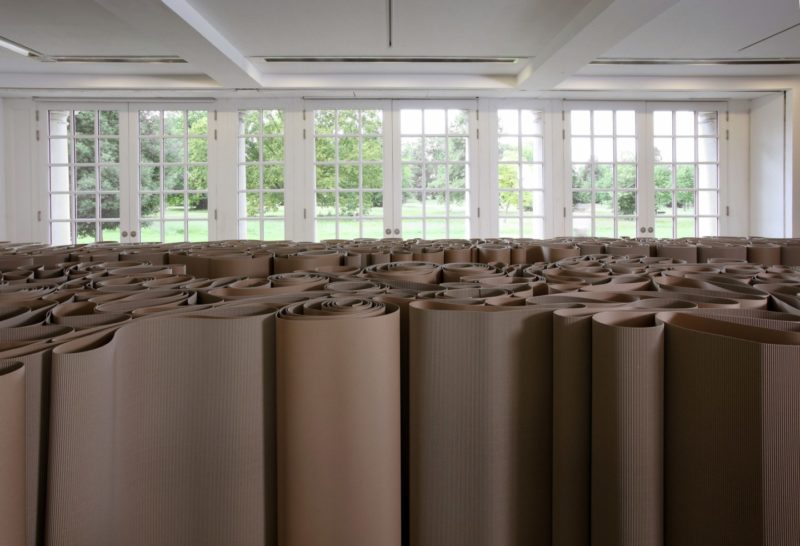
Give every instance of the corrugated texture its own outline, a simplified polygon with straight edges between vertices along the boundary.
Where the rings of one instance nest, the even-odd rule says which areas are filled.
[[[24,364],[18,363],[0,363],[0,544],[12,546],[25,544],[26,530],[25,492],[26,484],[25,422],[25,392],[26,380]]]
[[[660,546],[663,542],[663,325],[654,325],[653,314],[632,314],[605,312],[594,316],[592,338],[592,519],[591,528],[592,544],[611,544],[621,546]]]
[[[668,319],[666,334],[666,533],[668,545],[705,545],[710,544],[792,546],[800,543],[800,384],[800,340],[797,333],[760,329],[763,323],[756,319],[749,325],[738,316],[737,325],[710,317],[691,321]],[[775,343],[757,339],[761,335],[770,337]]]
[[[445,310],[437,303],[421,302],[410,304],[410,543],[419,546],[454,544],[465,546],[547,545],[551,543],[552,375],[552,313],[529,308],[481,308],[474,310]]]
[[[365,545],[400,546],[401,540],[400,312],[394,307],[389,313],[357,318],[343,316],[279,318],[277,322],[277,365],[278,531],[280,546],[342,546]]]
[[[53,361],[51,439],[47,508],[47,543],[54,545],[206,545],[231,544],[254,545],[275,544],[274,453],[274,314],[238,318],[178,317],[168,320],[137,321],[85,348],[65,345],[56,350]]]
[[[555,311],[553,320],[553,546],[586,546],[590,545],[591,437],[592,363],[592,311],[576,310],[579,314],[575,314],[570,311]]]

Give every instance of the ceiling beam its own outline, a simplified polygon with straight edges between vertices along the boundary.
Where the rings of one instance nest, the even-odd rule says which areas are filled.
[[[94,2],[127,23],[141,33],[144,38],[159,43],[167,49],[167,53],[178,55],[200,71],[206,74],[224,88],[262,88],[263,76],[258,68],[244,55],[240,52],[210,23],[185,0],[94,0]]]
[[[672,6],[680,0],[591,0],[556,36],[541,53],[536,56],[531,63],[522,70],[517,79],[517,87],[523,90],[547,90],[555,88],[564,81],[590,62],[603,54],[634,31]]]

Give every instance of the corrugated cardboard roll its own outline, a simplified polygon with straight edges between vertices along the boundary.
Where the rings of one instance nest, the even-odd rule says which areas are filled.
[[[591,505],[590,501],[591,481],[591,455],[592,337],[592,317],[598,309],[570,309],[554,311],[553,317],[553,546],[589,546],[590,540]]]
[[[25,369],[22,363],[17,362],[5,364],[0,363],[0,544],[12,546],[25,544],[26,534],[26,468],[25,435],[25,390],[26,384]]]
[[[710,242],[706,244],[698,244],[697,248],[698,254],[698,263],[705,263],[712,259],[722,258],[723,259],[730,259],[747,260],[747,250],[746,246],[739,244],[717,243]]]
[[[666,324],[666,534],[669,545],[693,546],[709,544],[791,546],[800,543],[800,399],[800,333],[785,331],[793,326],[777,329],[761,318],[739,319],[735,325],[725,316],[696,316],[680,313],[661,313],[657,318]]]
[[[781,263],[781,248],[778,244],[762,243],[752,243],[746,247],[747,255],[747,262],[754,264],[759,264],[767,266],[777,265]]]
[[[47,534],[56,544],[119,545],[150,544],[275,544],[273,385],[273,312],[267,307],[259,315],[239,317],[215,308],[194,316],[134,321],[116,332],[78,339],[55,349],[52,382],[52,409],[47,522]]]
[[[452,305],[430,300],[410,303],[410,544],[418,546],[458,545],[465,546],[550,544],[551,526],[552,395],[551,312],[533,307],[480,307]]]
[[[609,312],[595,314],[592,324],[591,540],[592,544],[612,544],[620,546],[660,546],[663,542],[663,420],[664,326],[655,322],[655,313]]]
[[[401,462],[400,313],[397,306],[353,298],[337,298],[289,306],[282,310],[277,321],[278,509],[279,545],[284,546],[351,546],[355,544],[397,546],[401,545]]]

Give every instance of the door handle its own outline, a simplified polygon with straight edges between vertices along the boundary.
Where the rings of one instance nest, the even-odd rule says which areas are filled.
[[[640,229],[641,234],[646,232],[646,229],[643,225]]]
[[[385,232],[386,235],[390,235],[391,233],[391,229],[386,227]]]
[[[128,237],[128,232],[126,231],[122,231],[121,233],[121,237],[124,238]]]
[[[399,228],[395,228],[394,233],[395,235],[399,235],[400,234],[400,230]]]
[[[132,237],[136,237],[137,233],[135,230],[133,230],[130,232],[130,236]]]
[[[647,231],[649,232],[647,233],[652,233],[654,232],[654,228],[652,227],[653,226],[649,227]]]

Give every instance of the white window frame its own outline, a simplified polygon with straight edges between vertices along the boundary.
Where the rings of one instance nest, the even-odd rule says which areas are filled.
[[[143,103],[129,103],[129,107],[130,169],[131,197],[130,202],[130,238],[132,242],[140,242],[141,238],[139,216],[139,110],[164,110],[173,111],[204,110],[208,111],[208,156],[207,160],[208,172],[208,240],[212,241],[218,238],[214,216],[214,211],[216,207],[216,195],[217,185],[212,175],[212,164],[217,163],[218,137],[214,138],[217,125],[215,118],[215,102],[182,102],[155,101]],[[153,220],[163,223],[164,218]],[[186,237],[189,237],[187,228]]]
[[[407,234],[402,234],[402,184],[403,166],[401,144],[400,110],[405,109],[461,109],[469,111],[467,136],[469,153],[467,163],[469,171],[469,184],[467,188],[469,199],[469,206],[467,214],[467,224],[469,231],[469,238],[482,237],[486,230],[481,224],[480,217],[481,205],[485,210],[486,206],[482,201],[482,178],[479,158],[480,153],[479,138],[479,100],[475,99],[467,100],[426,99],[424,100],[393,100],[392,105],[394,124],[393,142],[394,146],[393,163],[394,197],[394,223],[393,236],[407,238]]]
[[[119,149],[120,159],[119,163],[120,233],[120,242],[132,242],[131,238],[121,236],[133,222],[130,216],[130,208],[126,206],[130,201],[129,193],[130,189],[129,172],[127,167],[130,163],[129,132],[129,113],[128,104],[124,102],[86,101],[43,101],[35,103],[38,121],[35,126],[38,143],[35,150],[37,168],[33,169],[36,179],[41,182],[34,185],[32,202],[37,208],[36,216],[38,221],[35,230],[39,240],[50,242],[51,233],[50,202],[49,112],[53,110],[86,111],[114,110],[119,112]],[[73,217],[69,222],[74,223],[79,219]]]
[[[561,100],[511,99],[493,99],[487,106],[489,112],[486,143],[482,145],[482,149],[488,148],[488,167],[482,170],[488,173],[488,180],[483,180],[488,191],[484,192],[484,200],[483,210],[488,211],[482,216],[486,219],[483,231],[487,237],[499,237],[499,183],[498,110],[509,109],[526,110],[538,110],[543,112],[543,156],[542,160],[544,203],[544,238],[551,237],[558,232],[556,225],[562,223],[562,215],[557,214],[561,197],[555,190],[553,181],[559,179],[563,164],[564,142],[561,137],[563,125]]]
[[[729,103],[724,101],[648,101],[646,105],[647,119],[647,137],[650,145],[648,158],[647,175],[653,187],[652,199],[647,212],[651,215],[648,225],[648,236],[652,236],[655,232],[649,232],[650,227],[655,227],[656,216],[655,211],[655,193],[656,189],[652,180],[655,165],[654,156],[654,137],[653,111],[664,110],[676,111],[680,110],[705,111],[717,111],[718,131],[716,136],[718,140],[718,155],[717,159],[718,171],[718,236],[727,233],[728,223],[728,217],[727,212],[729,204],[728,199],[728,139]],[[694,133],[695,159],[691,164],[696,165],[701,164],[697,151],[697,141],[698,135]],[[695,218],[695,237],[697,236],[699,215],[695,214],[684,218]],[[673,156],[672,166],[678,163]],[[675,139],[675,127],[671,139]],[[673,176],[677,177],[677,172],[673,172]],[[696,171],[696,185],[698,180]],[[677,230],[674,226],[673,233]]]
[[[565,100],[563,104],[565,113],[564,120],[564,155],[562,184],[564,205],[564,234],[572,237],[572,199],[571,112],[575,110],[631,110],[635,111],[636,139],[636,172],[637,179],[636,192],[637,200],[635,234],[638,238],[647,236],[647,226],[652,226],[652,192],[647,191],[650,178],[646,178],[649,153],[647,147],[650,141],[646,137],[646,103],[642,101],[579,101]],[[614,156],[613,164],[617,165],[617,158]],[[611,217],[616,222],[617,214]],[[594,222],[594,215],[588,217]],[[617,138],[615,133],[612,138]],[[592,132],[592,138],[596,137]]]
[[[316,208],[315,165],[315,144],[314,111],[319,110],[382,110],[383,114],[383,205],[384,211],[382,232],[384,237],[389,237],[395,223],[392,184],[392,140],[393,130],[392,103],[388,100],[352,100],[348,99],[322,100],[307,99],[303,102],[304,131],[303,135],[304,145],[304,164],[305,179],[302,198],[303,205],[302,212],[304,240],[319,240],[315,233]]]
[[[468,136],[470,177],[468,219],[470,238],[498,237],[497,128],[497,110],[504,108],[540,110],[544,112],[544,155],[545,237],[562,236],[571,234],[571,179],[569,110],[574,109],[630,108],[636,111],[637,140],[638,214],[637,237],[653,236],[646,229],[655,225],[653,170],[653,130],[651,113],[653,109],[715,110],[719,112],[719,234],[728,234],[729,179],[728,166],[728,101],[628,101],[482,98],[472,99],[307,99],[296,97],[281,99],[274,98],[181,100],[159,99],[126,102],[117,100],[39,99],[30,102],[32,181],[30,189],[21,185],[11,190],[30,191],[31,220],[30,240],[50,240],[49,189],[48,111],[53,110],[116,110],[120,112],[120,229],[128,234],[121,242],[138,242],[138,110],[177,110],[200,109],[209,111],[209,155],[208,159],[209,240],[233,239],[238,237],[238,111],[250,109],[279,109],[284,111],[285,151],[285,238],[299,241],[314,241],[315,190],[313,181],[314,153],[312,110],[317,109],[379,108],[384,114],[384,237],[401,237],[402,177],[400,110],[404,108],[462,108],[470,111]],[[31,161],[23,156],[13,161]]]

